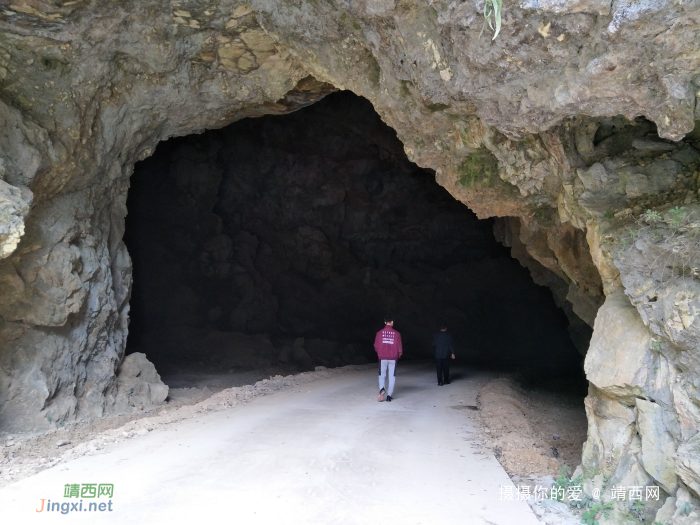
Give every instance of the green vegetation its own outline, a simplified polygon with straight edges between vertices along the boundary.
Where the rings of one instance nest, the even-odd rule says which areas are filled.
[[[352,17],[348,17],[348,13],[344,12],[339,17],[340,22],[347,27],[348,25],[356,31],[360,31],[362,28],[358,21]]]
[[[562,499],[561,495],[566,493],[566,491],[569,486],[578,484],[576,480],[569,480],[570,471],[570,467],[568,465],[564,465],[560,468],[559,475],[552,486],[552,491],[556,491],[557,496],[556,499],[561,500]]]
[[[544,206],[540,206],[533,209],[533,215],[540,221],[545,221],[551,218],[554,210],[551,208]]]
[[[489,26],[494,33],[492,40],[495,40],[499,33],[501,28],[502,0],[485,0],[484,13],[485,22],[484,27],[487,22]]]
[[[687,215],[685,211],[685,207],[680,207],[676,206],[676,207],[668,211],[668,212],[671,217],[668,223],[670,227],[676,228],[680,228],[682,225],[684,220]]]
[[[634,501],[630,507],[630,512],[632,516],[640,521],[644,521],[645,513],[644,502],[636,500],[638,501]]]
[[[609,210],[607,210],[604,214],[604,218],[609,219],[615,218],[614,217],[613,211]]]
[[[589,495],[584,495],[581,499],[577,501],[573,500],[569,502],[570,506],[579,509],[584,509],[590,507],[594,504],[594,499]]]
[[[485,148],[481,148],[470,155],[459,165],[460,180],[461,185],[468,188],[482,189],[490,186],[498,177],[498,162],[494,155]]]
[[[693,508],[692,504],[688,502],[686,502],[681,506],[680,510],[680,514],[685,516],[689,516]]]
[[[599,523],[598,519],[601,513],[607,518],[608,514],[613,507],[612,503],[606,503],[605,505],[597,504],[592,505],[587,511],[583,513],[582,518],[580,522],[586,525],[598,525]]]
[[[583,513],[582,518],[580,522],[586,525],[598,525],[599,523],[597,519],[596,519],[599,509],[595,509],[600,505],[597,505]]]
[[[434,112],[442,111],[451,107],[450,105],[439,103],[435,103],[433,104],[426,104],[425,106],[429,111]]]
[[[642,215],[642,219],[649,224],[652,224],[660,222],[663,220],[663,216],[658,212],[647,209],[645,213]]]

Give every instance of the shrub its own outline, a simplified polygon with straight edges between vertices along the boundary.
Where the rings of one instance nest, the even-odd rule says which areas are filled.
[[[490,186],[498,176],[498,161],[491,152],[484,148],[481,148],[470,155],[459,165],[460,183],[465,187],[480,189]]]
[[[682,225],[684,220],[687,216],[687,213],[684,211],[686,207],[680,207],[677,206],[669,211],[670,218],[667,222],[671,227],[676,228],[680,228]]]
[[[647,209],[645,213],[642,216],[642,220],[649,224],[652,224],[660,222],[663,220],[663,216],[658,212]]]

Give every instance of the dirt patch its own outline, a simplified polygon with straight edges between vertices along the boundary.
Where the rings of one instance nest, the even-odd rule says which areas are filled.
[[[480,419],[484,429],[484,446],[495,455],[506,471],[512,476],[557,476],[564,464],[572,470],[580,463],[582,448],[587,432],[587,422],[582,398],[576,395],[523,389],[508,377],[493,379],[481,389],[478,398]]]
[[[60,428],[40,433],[18,435],[0,433],[0,488],[30,476],[61,463],[86,455],[101,453],[113,445],[136,436],[144,435],[153,430],[204,413],[228,409],[240,404],[244,405],[255,397],[272,394],[287,389],[293,389],[303,384],[377,366],[376,365],[351,365],[333,369],[326,369],[286,376],[280,375],[259,381],[254,384],[224,389],[215,393],[207,387],[201,388],[180,388],[171,390],[171,401],[165,406],[148,411],[135,411],[134,413],[68,424]]]

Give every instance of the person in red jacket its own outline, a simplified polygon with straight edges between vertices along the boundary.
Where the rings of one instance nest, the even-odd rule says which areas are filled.
[[[388,394],[386,398],[387,402],[391,402],[395,384],[395,372],[396,362],[402,355],[402,343],[400,333],[393,328],[394,320],[392,316],[386,316],[384,320],[386,326],[377,333],[375,338],[374,347],[380,361],[379,372],[379,392],[378,401],[383,401],[386,392],[385,387],[387,373],[389,377]]]

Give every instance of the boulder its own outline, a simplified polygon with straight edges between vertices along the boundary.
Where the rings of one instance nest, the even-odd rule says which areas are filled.
[[[153,364],[147,359],[145,354],[137,352],[126,356],[121,364],[117,373],[117,395],[113,409],[118,412],[123,411],[135,406],[151,407],[163,404],[168,395],[169,387],[162,382]]]
[[[651,337],[639,314],[622,291],[617,291],[607,297],[595,320],[594,331],[584,365],[587,378],[598,389],[609,396],[624,400],[628,404],[634,404],[634,397],[645,397],[643,387],[648,375],[646,363],[650,357],[650,349]]]
[[[292,351],[292,357],[295,363],[300,366],[304,370],[314,370],[314,366],[313,361],[309,355],[303,347],[297,347],[296,344]]]

